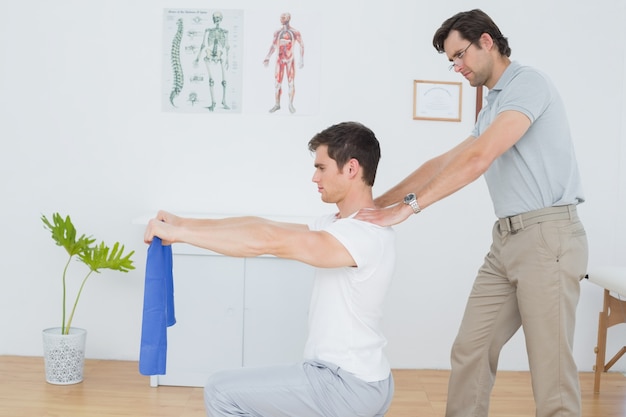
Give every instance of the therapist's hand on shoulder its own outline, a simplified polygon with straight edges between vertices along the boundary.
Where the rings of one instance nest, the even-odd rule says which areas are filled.
[[[358,211],[354,218],[360,220],[372,223],[381,226],[392,226],[400,223],[410,217],[413,212],[412,208],[405,204],[399,203],[388,207],[371,209],[372,208],[365,208]]]

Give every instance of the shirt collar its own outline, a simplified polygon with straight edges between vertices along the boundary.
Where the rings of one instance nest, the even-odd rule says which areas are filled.
[[[518,70],[522,65],[516,61],[512,61],[505,70],[496,84],[491,90],[501,90],[511,81]]]

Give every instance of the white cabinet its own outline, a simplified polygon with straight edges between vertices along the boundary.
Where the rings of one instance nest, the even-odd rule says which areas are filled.
[[[180,245],[174,245],[173,275],[176,324],[168,328],[168,345],[166,375],[151,376],[151,385],[204,386],[209,375],[217,370],[242,367],[301,361],[307,330],[307,318],[313,278],[313,268],[298,262],[271,257],[245,258],[232,258]]]
[[[245,265],[243,341],[243,366],[255,366],[276,363],[289,363],[302,360],[308,327],[308,313],[313,281],[313,268],[298,262],[271,257],[245,258]]]

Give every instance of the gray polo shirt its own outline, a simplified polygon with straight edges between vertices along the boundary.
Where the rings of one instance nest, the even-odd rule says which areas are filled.
[[[501,218],[547,207],[582,203],[584,199],[579,173],[565,108],[560,96],[552,83],[546,75],[531,67],[523,66],[513,61],[487,96],[487,103],[481,111],[472,135],[477,137],[486,130],[499,113],[508,110],[520,111],[531,120],[531,126],[515,145],[494,161],[484,175],[493,203],[496,216]]]

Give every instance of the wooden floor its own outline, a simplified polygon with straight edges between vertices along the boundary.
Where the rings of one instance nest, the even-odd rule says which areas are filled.
[[[160,386],[156,388],[149,387],[149,378],[139,374],[137,362],[121,361],[86,360],[83,383],[61,386],[45,383],[43,357],[0,356],[0,417],[205,417],[202,388]],[[394,370],[396,389],[393,403],[386,417],[444,417],[448,371],[436,370]],[[593,395],[593,373],[580,373],[584,417],[626,417],[626,378],[620,373],[607,373],[602,376],[601,393]],[[528,372],[499,372],[492,398],[491,415],[503,417],[531,417],[535,416]]]

